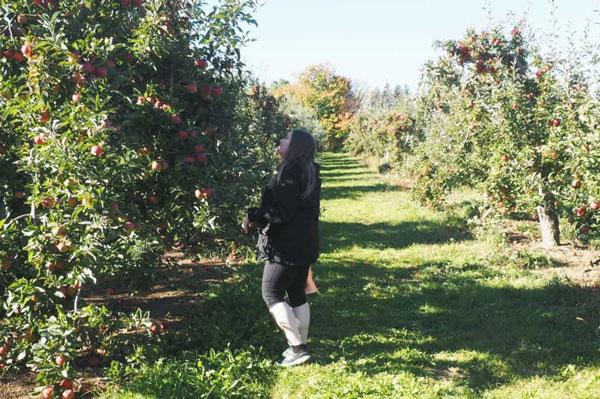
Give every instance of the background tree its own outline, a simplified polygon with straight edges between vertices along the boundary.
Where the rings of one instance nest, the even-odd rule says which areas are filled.
[[[350,80],[337,74],[333,68],[324,64],[320,64],[309,67],[299,75],[298,82],[286,85],[282,87],[285,93],[295,99],[302,106],[313,111],[327,135],[321,140],[321,145],[325,148],[334,150],[341,148],[344,139],[347,135],[349,130],[349,121],[358,107],[359,103],[353,92]]]

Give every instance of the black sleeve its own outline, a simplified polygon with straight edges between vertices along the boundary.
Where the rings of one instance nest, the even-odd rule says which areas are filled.
[[[263,204],[258,208],[250,208],[248,211],[248,217],[250,222],[265,224],[269,223],[274,224],[281,224],[291,221],[295,213],[299,192],[299,179],[293,171],[283,170],[280,181],[276,183],[272,190],[272,200],[267,203]]]

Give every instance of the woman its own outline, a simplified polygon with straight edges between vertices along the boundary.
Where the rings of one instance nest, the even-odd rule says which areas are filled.
[[[294,129],[281,140],[278,150],[281,160],[276,173],[264,191],[260,208],[250,208],[242,224],[245,234],[251,224],[259,225],[258,251],[260,260],[266,260],[262,281],[262,296],[278,326],[283,330],[289,346],[283,354],[284,358],[278,363],[285,367],[303,363],[311,359],[306,345],[310,320],[310,311],[305,292],[305,288],[310,265],[319,257],[319,242],[318,225],[320,202],[321,180],[319,176],[319,165],[314,160],[316,149],[315,138],[308,132],[301,129]],[[283,299],[286,293],[290,304]]]

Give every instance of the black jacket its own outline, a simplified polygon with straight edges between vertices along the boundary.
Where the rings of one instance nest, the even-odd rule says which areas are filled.
[[[260,228],[257,247],[260,260],[266,260],[287,265],[297,265],[301,266],[312,264],[319,257],[319,241],[318,224],[320,208],[320,194],[321,190],[320,165],[315,162],[316,180],[315,189],[308,198],[301,197],[308,185],[299,164],[293,162],[283,170],[279,183],[275,182],[272,187],[268,185],[264,190],[260,208],[249,208],[248,213],[249,221],[258,224]]]

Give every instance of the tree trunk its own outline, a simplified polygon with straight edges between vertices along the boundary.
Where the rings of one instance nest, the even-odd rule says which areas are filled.
[[[537,207],[537,211],[539,219],[542,241],[543,245],[550,247],[560,245],[560,239],[559,220],[555,208],[555,198],[551,192],[545,192],[543,204]]]

